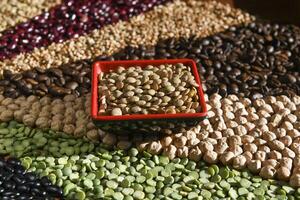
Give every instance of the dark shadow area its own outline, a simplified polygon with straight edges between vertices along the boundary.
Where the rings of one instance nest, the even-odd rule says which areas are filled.
[[[284,23],[291,23],[296,25],[300,25],[300,1],[298,0],[250,0],[252,1],[246,0],[234,0],[233,6],[249,12],[249,13],[264,19],[272,20],[273,22]],[[221,0],[221,2],[228,2],[228,0],[227,1]]]

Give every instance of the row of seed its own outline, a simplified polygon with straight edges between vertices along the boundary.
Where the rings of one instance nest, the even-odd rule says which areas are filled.
[[[52,183],[62,187],[65,196],[69,199],[91,199],[96,198],[111,197],[115,199],[131,199],[125,196],[132,196],[136,199],[145,197],[149,199],[161,198],[161,194],[177,199],[185,197],[189,199],[195,199],[199,194],[206,198],[218,197],[221,198],[230,197],[233,199],[242,196],[253,199],[266,195],[266,199],[272,197],[283,198],[287,195],[296,197],[300,194],[282,182],[264,181],[259,176],[254,176],[245,170],[239,171],[224,167],[219,168],[216,164],[208,168],[201,162],[186,159],[174,158],[171,162],[167,156],[152,156],[146,152],[138,156],[138,149],[129,149],[129,156],[119,150],[110,152],[102,148],[97,144],[88,143],[82,139],[73,139],[69,136],[52,132],[45,132],[27,127],[12,121],[8,124],[2,122],[0,131],[3,138],[0,142],[7,151],[2,153],[8,153],[11,155],[22,156],[22,165],[31,172],[37,172],[41,177],[48,176]],[[179,194],[171,194],[177,189]],[[15,188],[21,188],[17,182]],[[96,157],[93,153],[98,152]],[[47,183],[46,179],[41,180]],[[143,165],[147,166],[143,170]],[[28,148],[29,145],[34,147]]]
[[[11,60],[5,60],[0,63],[1,75],[4,69],[9,69],[15,72],[27,70],[35,67],[48,68],[53,67],[83,59],[89,59],[104,54],[109,55],[128,45],[136,46],[141,44],[148,45],[153,45],[160,39],[183,36],[188,37],[194,34],[201,36],[206,36],[223,30],[232,25],[250,21],[251,17],[249,15],[238,10],[232,9],[228,6],[214,2],[209,3],[200,1],[190,0],[177,0],[172,3],[157,7],[153,10],[141,15],[134,17],[127,22],[120,22],[114,25],[105,26],[102,30],[95,30],[90,34],[58,44],[53,44],[46,48],[35,49],[32,53],[22,54]]]
[[[285,96],[273,97],[271,96],[264,99],[260,99],[253,101],[247,98],[239,98],[234,95],[230,95],[226,98],[221,99],[220,95],[212,95],[207,103],[209,111],[208,114],[208,119],[203,121],[200,125],[190,130],[183,131],[172,135],[161,138],[152,138],[147,141],[141,141],[137,147],[142,150],[146,150],[152,153],[157,154],[162,153],[170,158],[179,157],[188,157],[194,160],[198,160],[202,159],[209,163],[216,163],[220,162],[238,169],[249,168],[253,173],[258,173],[265,178],[271,178],[275,177],[281,180],[290,180],[291,185],[296,186],[300,185],[299,163],[300,127],[299,116],[300,98],[296,95],[292,100]],[[103,142],[113,145],[120,142],[113,134],[108,134],[104,137]]]
[[[47,130],[33,129],[27,126],[20,124],[15,121],[11,121],[8,123],[5,122],[0,124],[0,154],[13,156],[14,157],[35,156],[47,155],[48,156],[60,157],[63,155],[71,156],[72,155],[79,155],[88,153],[93,152],[96,147],[97,143],[94,143],[89,140],[85,138],[75,138],[69,135],[62,132],[56,132],[51,130]]]
[[[11,58],[21,53],[31,52],[34,48],[38,48],[47,46],[54,42],[62,42],[89,33],[95,29],[101,28],[108,24],[115,23],[121,20],[127,20],[131,17],[140,13],[147,11],[157,5],[164,3],[166,0],[156,0],[149,2],[140,1],[134,2],[128,2],[126,3],[117,1],[113,2],[104,2],[101,0],[91,0],[81,1],[65,0],[62,4],[51,9],[47,12],[45,12],[29,20],[3,32],[0,38],[0,60]]]
[[[26,173],[25,169],[21,164],[20,160],[13,158],[9,158],[0,156],[0,199],[3,200],[15,200],[13,199],[24,200],[34,199],[36,200],[40,199],[47,200],[60,200],[63,196],[62,190],[58,187],[52,184],[47,177],[40,178],[34,173]]]
[[[258,98],[269,95],[277,95],[284,94],[290,96],[296,94],[300,95],[300,76],[299,72],[300,60],[300,29],[294,26],[288,25],[280,25],[255,22],[246,26],[232,27],[225,31],[206,38],[191,37],[187,39],[181,38],[174,38],[166,40],[161,40],[154,46],[141,46],[134,48],[129,46],[110,56],[100,56],[95,60],[117,60],[140,59],[183,58],[193,58],[197,63],[201,78],[204,83],[204,89],[209,95],[216,92],[223,96],[230,94],[238,94],[245,97]],[[4,80],[0,80],[0,91],[3,91],[3,95],[8,97],[15,98],[21,95],[28,95],[32,94],[42,96],[48,94],[52,96],[63,96],[67,94],[75,94],[79,96],[83,95],[90,90],[92,60],[82,60],[80,61],[45,70],[38,68],[29,70],[19,74],[15,74],[5,69],[3,75]]]
[[[132,199],[129,195],[136,199],[146,198],[151,199],[160,198],[164,195],[174,199],[188,198],[189,199],[196,199],[200,194],[204,199],[229,197],[233,199],[242,196],[246,198],[262,198],[266,195],[265,199],[274,198],[296,197],[300,195],[299,191],[288,186],[283,182],[265,181],[261,178],[253,175],[247,171],[240,171],[225,167],[219,168],[216,164],[208,167],[202,162],[177,158],[171,160],[166,156],[152,156],[146,152],[139,154],[137,149],[130,149],[128,155],[121,150],[109,151],[96,144],[90,143],[83,139],[73,139],[69,136],[51,131],[47,132],[30,128],[12,121],[0,124],[0,133],[1,153],[14,155],[21,158],[23,165],[28,171],[38,173],[41,177],[48,176],[52,184],[63,187],[63,193],[67,199],[89,199],[109,197],[116,199]],[[3,188],[8,189],[14,187],[25,196],[27,188],[40,187],[33,185],[23,186],[18,182],[14,183],[8,181]],[[42,185],[46,184],[50,193],[59,192],[57,188],[50,187],[48,179],[42,178]],[[40,188],[31,190],[36,192],[32,195],[49,195]],[[12,198],[20,193],[11,194],[4,189],[2,195]],[[30,181],[37,178],[30,173],[24,177]]]
[[[45,11],[50,9],[52,7],[57,5],[61,3],[61,0],[21,0],[23,1],[17,0],[2,0],[0,3],[0,22],[1,20],[0,28],[0,32],[4,31],[6,29],[16,25],[16,24],[27,21],[28,19],[40,14]],[[2,34],[1,32],[0,37]]]
[[[129,149],[129,157],[119,150],[110,152],[102,148],[97,144],[89,143],[83,139],[75,139],[61,133],[49,132],[44,132],[40,130],[30,128],[12,121],[0,125],[1,141],[1,153],[24,157],[21,159],[24,167],[30,171],[38,173],[41,177],[48,176],[52,183],[63,187],[63,191],[67,199],[102,198],[105,196],[111,196],[115,199],[131,199],[126,196],[132,196],[136,199],[146,197],[149,199],[160,198],[161,194],[175,198],[187,197],[189,199],[195,199],[199,194],[207,198],[216,196],[221,198],[230,197],[234,199],[238,196],[244,196],[248,198],[261,198],[266,193],[267,197],[273,197],[282,198],[286,195],[300,195],[295,190],[287,186],[282,182],[274,182],[264,181],[260,178],[252,175],[245,170],[239,171],[213,165],[209,168],[205,167],[203,162],[198,163],[191,160],[175,158],[171,162],[167,156],[152,156],[145,152],[139,156],[137,149]],[[18,182],[14,186],[7,182],[11,185],[5,187],[15,187],[19,190],[26,190],[26,188],[21,187]],[[179,187],[179,194],[171,194]],[[42,178],[44,184],[49,184],[46,179]],[[51,190],[59,191],[57,189],[50,187]],[[98,152],[96,157],[93,153]],[[147,166],[143,170],[143,165]],[[154,180],[158,185],[154,184]],[[240,189],[243,187],[248,189]],[[274,187],[279,184],[280,186]]]
[[[128,155],[120,150],[108,151],[103,148],[87,145],[86,141],[81,139],[75,140],[66,135],[59,135],[52,132],[43,132],[39,130],[31,129],[15,122],[7,124],[2,122],[0,131],[1,135],[0,142],[6,146],[23,153],[14,155],[21,156],[22,165],[30,172],[24,175],[26,185],[20,183],[21,179],[13,179],[4,183],[4,188],[0,188],[3,199],[7,199],[16,197],[29,198],[33,195],[45,196],[63,193],[66,199],[91,199],[109,197],[115,199],[158,199],[164,196],[174,199],[196,199],[200,194],[204,199],[217,198],[236,198],[240,196],[247,198],[258,198],[263,199],[264,194],[266,199],[275,198],[296,197],[300,195],[299,191],[287,186],[284,182],[267,181],[246,171],[239,171],[226,167],[219,167],[215,165],[208,167],[202,162],[196,162],[186,159],[173,159],[171,162],[167,156],[153,156],[145,152],[140,155],[136,149],[130,149]],[[38,173],[41,178],[41,184],[36,183],[38,179],[33,173]],[[10,158],[9,162],[17,166],[19,161]],[[63,192],[50,185],[51,183],[63,188]],[[17,192],[12,193],[8,191],[12,186]],[[9,163],[4,170],[8,170],[13,166]],[[29,145],[33,145],[30,152],[26,152]],[[6,144],[9,139],[14,140],[10,145]],[[47,191],[43,190],[42,186],[47,186]],[[9,138],[13,133],[16,137]],[[33,192],[27,195],[27,190]],[[35,181],[34,185],[29,182]],[[4,132],[9,129],[9,133]]]
[[[99,140],[98,130],[90,119],[90,95],[83,97],[77,98],[73,95],[64,96],[64,99],[53,99],[46,96],[42,98],[39,98],[35,96],[30,96],[26,98],[23,96],[16,99],[6,98],[0,97],[0,122],[8,122],[12,120],[23,123],[27,126],[32,127],[37,127],[45,130],[50,129],[54,131],[61,131],[76,137],[86,136],[88,138],[92,140]]]
[[[93,199],[107,199],[126,200],[141,199],[153,200],[164,199],[217,199],[222,198],[235,199],[239,198],[246,199],[297,199],[300,195],[300,191],[288,186],[282,182],[271,180],[265,180],[244,170],[242,172],[226,167],[219,167],[215,164],[208,167],[202,162],[195,162],[185,158],[181,159],[177,158],[170,161],[168,157],[152,155],[145,152],[140,154],[137,149],[131,148],[128,153],[118,150],[109,152],[101,147],[97,155],[91,154],[84,156],[64,156],[60,158],[56,158],[49,156],[41,156],[33,158],[27,157],[21,159],[24,166],[31,172],[35,172],[44,176],[48,176],[52,183],[62,187],[66,199],[86,200]]]
[[[146,150],[154,154],[158,154],[162,153],[171,158],[180,157],[188,157],[194,160],[199,160],[202,158],[209,163],[214,163],[221,162],[226,165],[230,164],[239,169],[247,167],[256,173],[260,173],[261,177],[270,178],[275,177],[281,180],[290,180],[291,184],[296,186],[300,185],[299,161],[300,129],[300,96],[295,96],[291,99],[286,96],[280,96],[276,97],[270,96],[263,99],[257,99],[253,101],[247,98],[238,97],[234,95],[230,95],[222,99],[220,95],[214,94],[207,101],[208,111],[208,119],[204,120],[200,125],[190,130],[183,130],[177,133],[159,138],[155,135],[150,136],[145,138],[141,135],[136,135],[132,137],[127,135],[119,136],[112,134],[103,133],[96,130],[89,116],[90,109],[82,109],[89,108],[89,99],[84,108],[83,97],[75,99],[73,95],[66,96],[63,100],[52,100],[48,97],[44,97],[40,99],[33,97],[12,99],[6,98],[0,102],[0,108],[4,110],[0,115],[0,121],[9,121],[13,119],[26,125],[32,127],[38,127],[44,129],[50,128],[57,131],[62,131],[69,134],[78,135],[86,135],[89,139],[97,140],[101,139],[104,143],[111,147],[116,146],[122,149],[129,149],[134,143],[141,150]]]

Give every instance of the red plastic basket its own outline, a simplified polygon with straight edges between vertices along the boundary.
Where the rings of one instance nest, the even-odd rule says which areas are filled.
[[[199,75],[197,69],[196,63],[190,59],[170,59],[168,60],[138,60],[116,61],[98,61],[93,64],[92,77],[92,105],[91,112],[92,118],[95,122],[106,123],[104,122],[125,121],[140,121],[147,120],[145,121],[154,120],[169,120],[173,119],[182,120],[188,120],[197,119],[201,120],[207,116],[207,110],[206,106],[203,92]],[[148,114],[146,115],[142,114],[138,114],[118,116],[106,116],[98,114],[98,110],[99,106],[98,97],[103,95],[98,93],[98,82],[99,84],[98,75],[101,73],[106,73],[112,70],[117,69],[117,67],[122,66],[125,68],[139,66],[142,68],[148,66],[146,65],[158,66],[162,64],[176,64],[178,63],[182,63],[187,66],[191,67],[195,80],[199,85],[198,90],[199,102],[201,106],[201,112],[195,113],[187,113],[165,114]]]

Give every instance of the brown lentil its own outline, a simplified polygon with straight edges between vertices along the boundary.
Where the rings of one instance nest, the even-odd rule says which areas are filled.
[[[118,69],[99,75],[99,94],[107,94],[99,98],[100,106],[99,114],[104,115],[114,115],[143,114],[147,113],[151,114],[164,113],[189,113],[193,111],[196,112],[200,112],[201,108],[199,104],[199,98],[197,90],[198,84],[197,84],[189,66],[186,66],[181,63],[174,65],[161,65],[159,67],[154,67],[149,65],[142,69],[142,68],[138,66],[130,67],[126,69],[122,67],[118,67]],[[116,90],[116,81],[120,76],[125,78],[125,82],[123,88]],[[183,88],[182,91],[178,91],[172,82],[173,77],[178,77],[180,84]],[[176,99],[172,100],[173,96],[177,93],[182,96],[188,96],[191,100],[191,102],[184,101],[180,99]],[[167,99],[168,102],[163,104],[161,99],[157,97],[159,93],[163,93],[163,98]],[[143,90],[143,88],[151,88],[155,82],[161,82],[162,84],[155,86],[155,89]],[[128,98],[129,104],[124,104],[119,100]],[[136,90],[126,91],[130,85]],[[140,102],[140,99],[145,99],[145,104]],[[137,89],[141,89],[141,92],[135,93]],[[142,83],[146,78],[149,81]],[[160,75],[169,74],[163,77]],[[151,75],[145,75],[146,72]]]

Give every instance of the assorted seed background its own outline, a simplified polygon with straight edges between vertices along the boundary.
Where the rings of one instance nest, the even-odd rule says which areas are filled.
[[[1,199],[169,199],[300,199],[300,139],[300,28],[290,25],[280,25],[258,21],[248,14],[218,3],[188,0],[176,1],[145,1],[115,2],[90,1],[82,2],[69,0],[64,2],[57,1],[37,2],[33,5],[16,1],[7,2],[0,8],[0,17],[6,22],[1,25],[0,50],[2,78],[0,82],[0,155],[0,195]],[[197,63],[203,84],[209,117],[196,127],[167,135],[122,135],[118,136],[96,129],[90,118],[90,94],[91,63],[96,60],[163,59],[170,58],[193,58]],[[51,34],[43,32],[50,27]],[[56,21],[60,22],[52,26],[50,22]]]

